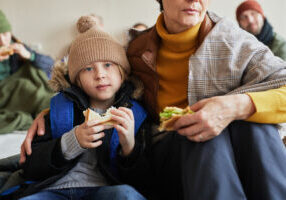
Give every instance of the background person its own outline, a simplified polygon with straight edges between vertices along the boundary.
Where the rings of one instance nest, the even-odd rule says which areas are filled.
[[[14,73],[22,66],[24,62],[28,61],[35,67],[42,69],[46,73],[48,77],[50,77],[51,69],[54,63],[52,58],[38,53],[32,50],[28,47],[17,40],[12,36],[12,29],[10,24],[3,12],[0,9],[0,47],[11,47],[14,53],[12,55],[0,56],[0,80],[2,80]]]
[[[146,24],[142,23],[141,24],[140,22],[135,24],[131,27],[139,31],[143,31],[149,28],[148,27]]]
[[[149,28],[148,27],[146,24],[142,23],[139,22],[139,23],[134,24],[128,31],[128,36],[129,40],[130,40],[136,37],[141,32],[139,31],[143,31]]]
[[[255,0],[249,0],[242,2],[238,7],[236,11],[236,18],[241,28],[247,31],[252,34],[260,41],[269,47],[274,54],[275,55],[283,59],[284,60],[286,60],[286,40],[281,36],[275,32],[274,33],[273,28],[266,18],[262,8],[259,3]]]
[[[0,133],[8,133],[17,130],[27,130],[34,118],[38,113],[49,105],[49,101],[53,94],[51,90],[48,87],[47,82],[50,75],[53,64],[53,59],[48,56],[40,54],[32,50],[24,44],[15,39],[12,35],[12,30],[11,25],[2,11],[0,9],[0,48],[7,48],[12,50],[11,54],[2,56],[0,54],[0,94],[1,98],[0,105]]]

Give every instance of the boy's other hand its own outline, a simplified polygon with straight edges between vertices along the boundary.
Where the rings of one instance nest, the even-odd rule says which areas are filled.
[[[124,156],[128,156],[132,151],[135,145],[135,135],[134,137],[135,125],[134,118],[132,110],[124,107],[120,107],[120,108],[112,110],[111,112],[112,114],[112,119],[118,123],[113,127],[118,131],[119,140],[122,150],[123,157]]]

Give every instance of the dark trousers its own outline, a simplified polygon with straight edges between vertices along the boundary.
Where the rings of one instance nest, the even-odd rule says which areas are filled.
[[[281,200],[286,198],[286,150],[279,136],[277,129],[272,125],[259,124],[242,121],[235,121],[228,126],[219,136],[209,141],[202,143],[198,143],[192,142],[174,132],[169,134],[161,141],[154,146],[152,162],[155,170],[156,178],[156,185],[162,196],[161,199],[210,200],[236,200],[240,199],[257,200]]]

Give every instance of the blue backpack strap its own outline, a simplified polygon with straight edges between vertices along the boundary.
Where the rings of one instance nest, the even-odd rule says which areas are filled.
[[[133,105],[131,108],[132,111],[134,116],[135,124],[135,135],[136,135],[140,127],[146,118],[147,117],[147,113],[143,107],[137,102],[135,100],[131,100],[131,102]],[[116,173],[115,164],[115,162],[116,152],[119,145],[119,139],[118,134],[116,129],[114,127],[110,143],[110,151],[111,167],[114,173]]]
[[[9,195],[18,190],[21,186],[19,185],[15,185],[17,186],[14,186],[4,191],[0,194],[0,196],[4,196]],[[37,182],[34,181],[25,181],[25,184],[33,184]]]
[[[73,102],[66,98],[63,94],[64,93],[59,93],[51,99],[50,108],[50,115],[51,129],[53,138],[57,138],[62,136],[65,133],[71,130],[73,127],[74,113]]]

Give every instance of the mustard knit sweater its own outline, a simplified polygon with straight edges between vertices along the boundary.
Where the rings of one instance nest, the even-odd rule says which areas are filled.
[[[159,112],[166,106],[177,106],[182,108],[188,105],[187,95],[188,87],[188,67],[189,57],[195,52],[198,47],[198,34],[201,23],[183,32],[176,34],[169,34],[164,26],[164,22],[163,15],[160,15],[156,24],[156,29],[162,40],[160,48],[157,57],[157,71],[159,78],[159,87],[157,99]],[[246,120],[259,123],[277,123],[286,122],[286,86],[283,87],[262,92],[247,93],[251,98],[255,106],[256,112]]]

